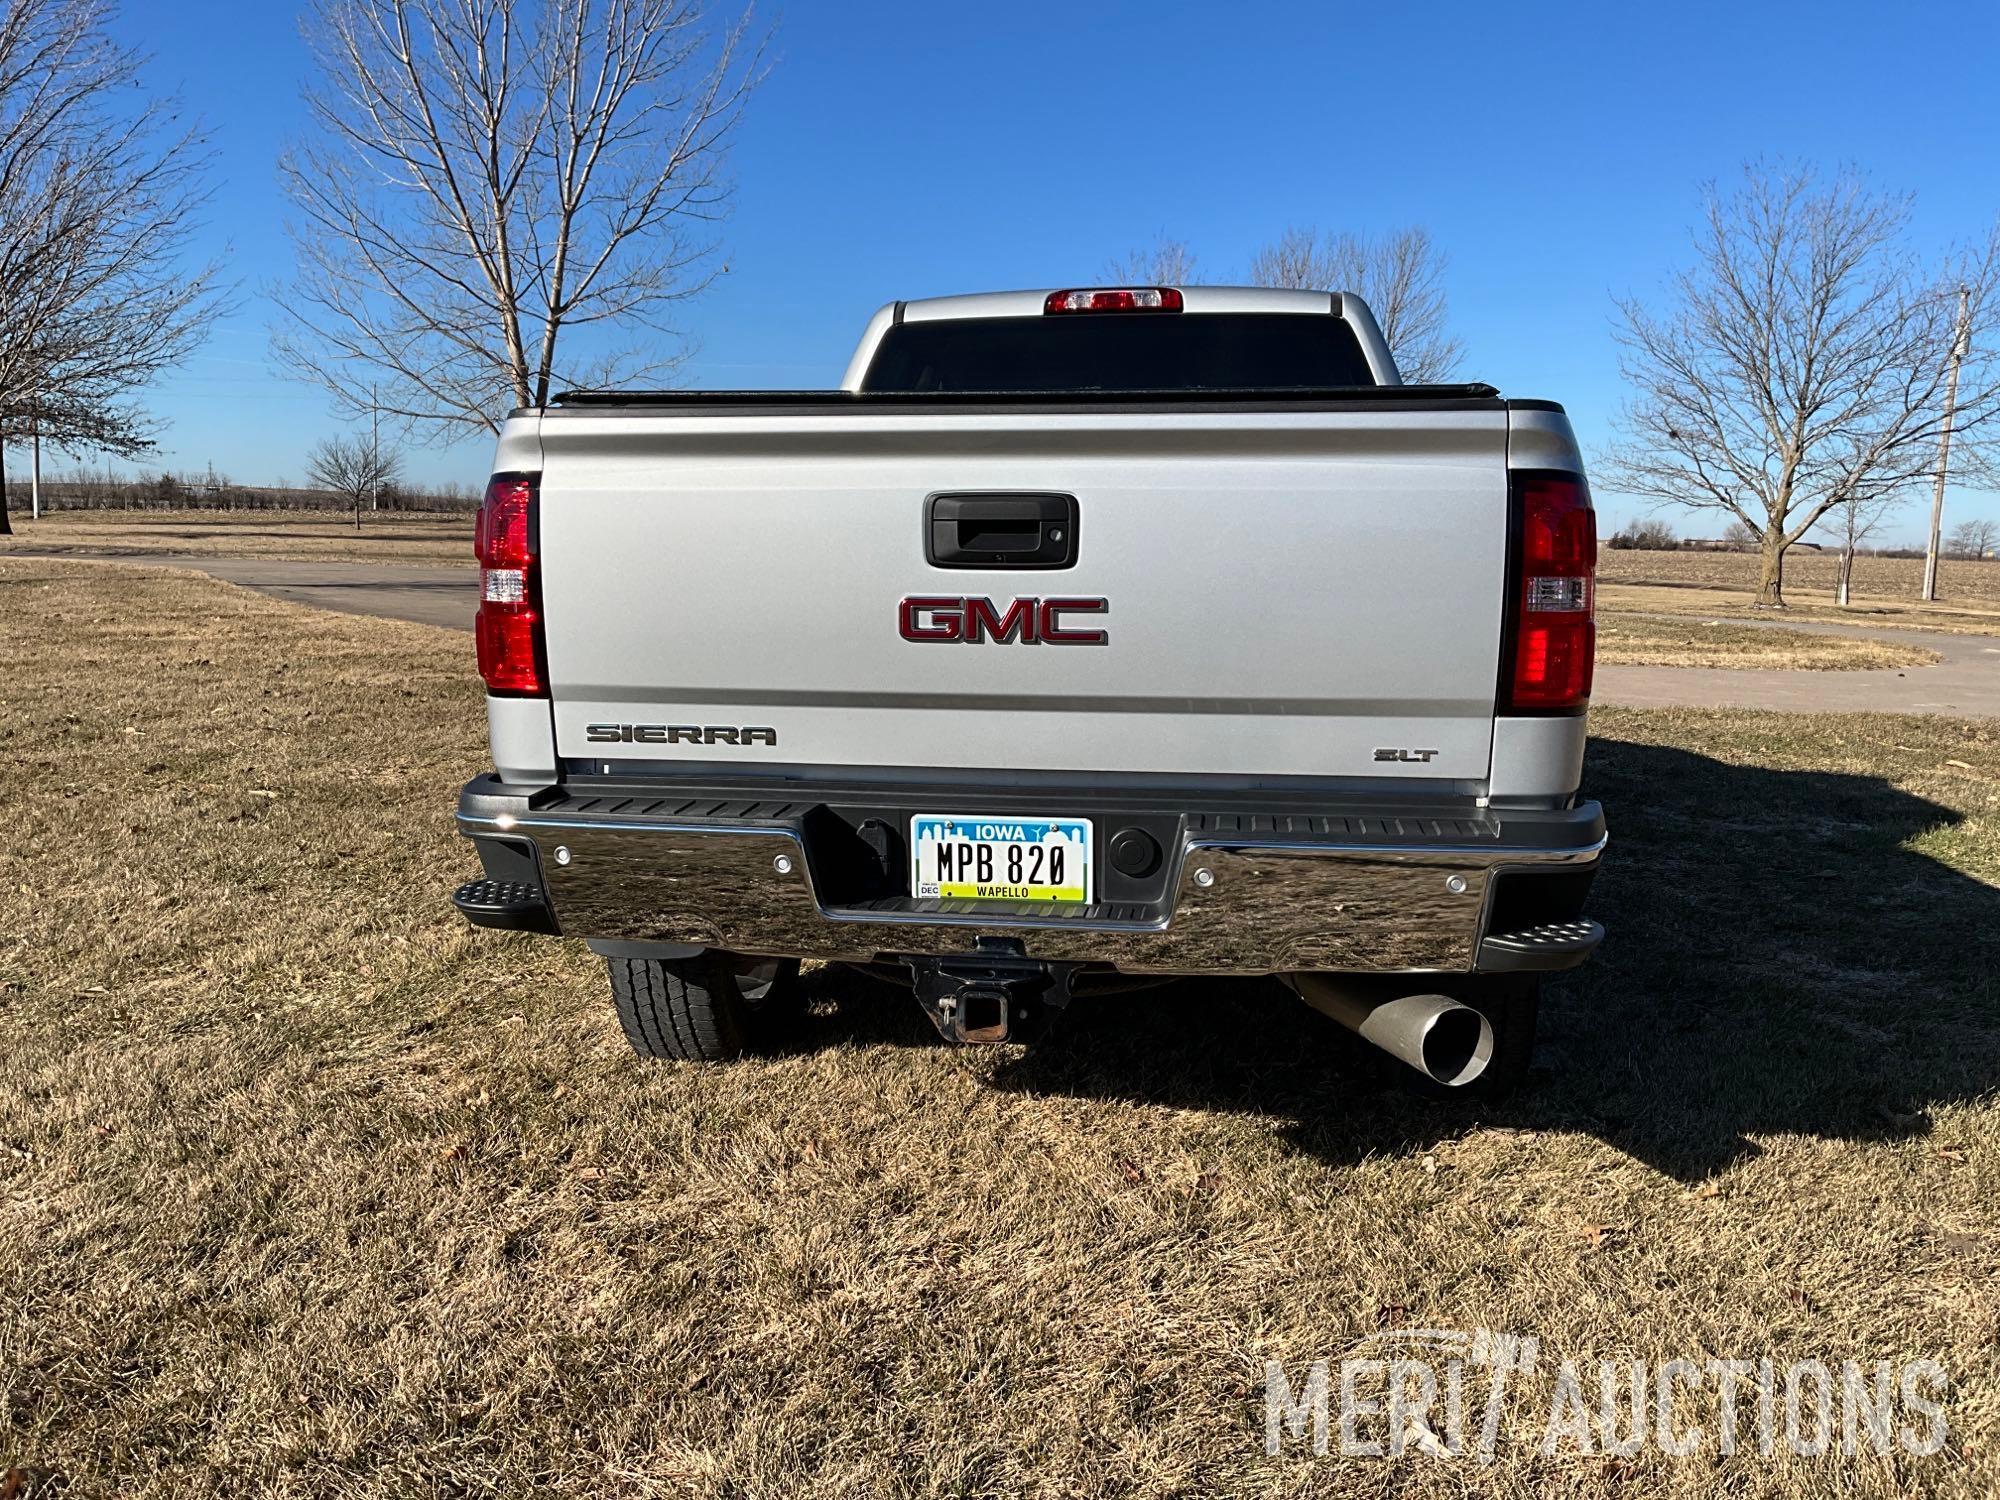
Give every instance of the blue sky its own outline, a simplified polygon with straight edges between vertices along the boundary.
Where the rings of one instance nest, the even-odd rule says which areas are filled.
[[[1850,3],[1533,7],[1443,4],[959,4],[905,0],[799,0],[758,14],[776,27],[772,71],[737,140],[726,276],[682,320],[700,348],[686,375],[695,386],[832,385],[869,311],[893,297],[1096,280],[1105,259],[1169,233],[1196,246],[1205,280],[1237,280],[1254,249],[1292,223],[1371,232],[1421,222],[1449,252],[1452,317],[1468,349],[1467,376],[1567,404],[1587,446],[1605,439],[1621,398],[1609,318],[1613,293],[1652,290],[1681,258],[1700,183],[1760,154],[1856,164],[1881,185],[1916,192],[1915,238],[1927,248],[1982,235],[2000,208],[2000,5],[1879,8]],[[214,129],[219,183],[210,241],[228,249],[244,301],[191,367],[154,393],[169,467],[215,466],[251,483],[301,475],[305,448],[337,427],[320,395],[284,383],[266,363],[267,285],[287,275],[291,258],[272,158],[299,126],[307,60],[291,7],[276,0],[128,2],[120,33],[153,53],[149,85],[177,91]],[[421,477],[483,480],[485,440],[411,455]],[[2000,514],[2000,497],[1954,492],[1949,515]],[[1608,528],[1638,508],[1600,492]],[[1890,535],[1919,536],[1922,505],[1912,505]],[[1681,531],[1712,535],[1713,521],[1674,516]]]

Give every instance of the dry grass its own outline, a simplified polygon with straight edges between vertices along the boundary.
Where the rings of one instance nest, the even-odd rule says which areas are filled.
[[[0,538],[0,555],[60,556],[65,553],[106,552],[129,555],[172,554],[207,557],[278,557],[301,560],[472,566],[472,515],[392,512],[364,513],[362,528],[357,533],[351,512],[248,511],[57,511],[37,521],[11,515],[16,535]]]
[[[1607,581],[1710,587],[1754,595],[1760,561],[1755,554],[1738,552],[1656,551],[1606,548],[1600,552],[1599,577]],[[1914,603],[1919,600],[1923,559],[1862,555],[1856,561],[1854,592],[1864,598]],[[1945,559],[1941,562],[1940,593],[1945,601],[2000,608],[2000,559],[1974,562]],[[1838,553],[1794,547],[1787,555],[1785,570],[1786,591],[1831,603],[1837,576]]]
[[[1934,651],[1892,642],[1816,634],[1774,626],[1748,625],[1719,619],[1695,620],[1607,612],[1599,621],[1597,643],[1599,664],[1707,668],[1794,670],[1854,670],[1896,668],[1934,664],[1942,658]]]
[[[483,725],[462,635],[287,606],[190,576],[0,562],[6,874],[0,902],[0,1456],[71,1495],[1492,1495],[1990,1495],[2000,1483],[2000,1310],[2000,996],[1989,954],[2000,903],[2000,736],[1993,725],[1922,719],[1600,711],[1589,776],[1617,831],[1595,906],[1614,934],[1597,962],[1551,989],[1543,1070],[1507,1107],[1411,1102],[1350,1038],[1265,985],[1191,985],[1096,1003],[1035,1052],[943,1050],[906,1001],[829,972],[796,1053],[720,1069],[642,1064],[624,1050],[595,965],[577,945],[469,932],[444,905],[470,861],[448,826],[454,787],[483,761]],[[1537,1457],[1550,1381],[1530,1383],[1495,1464],[1264,1457],[1261,1361],[1332,1357],[1386,1324],[1537,1333],[1546,1373],[1564,1356],[1937,1357],[1950,1369],[1952,1444],[1941,1458]]]
[[[1834,603],[1837,555],[1794,548],[1786,562],[1786,617],[1811,622],[1937,630],[1959,633],[2000,634],[2000,561],[1970,562],[1943,560],[1940,573],[1940,600],[1933,604],[1920,601],[1922,559],[1858,557],[1851,606],[1843,608]],[[1599,601],[1601,611],[1712,616],[1749,614],[1753,604],[1760,560],[1752,554],[1606,549],[1599,553]]]

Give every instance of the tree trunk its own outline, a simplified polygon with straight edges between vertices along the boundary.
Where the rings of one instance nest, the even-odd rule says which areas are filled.
[[[1786,544],[1781,527],[1774,525],[1767,527],[1762,540],[1760,582],[1755,604],[1760,608],[1786,608],[1782,590],[1783,563]]]
[[[4,445],[0,445],[0,535],[13,535],[7,512],[7,493]]]
[[[1850,587],[1854,556],[1853,546],[1850,542],[1843,550],[1840,557],[1837,581],[1837,604],[1841,607],[1847,607],[1850,602]]]

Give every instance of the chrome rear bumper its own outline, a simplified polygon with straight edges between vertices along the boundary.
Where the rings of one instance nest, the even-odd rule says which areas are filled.
[[[1602,933],[1573,909],[1606,843],[1596,806],[1512,818],[1383,814],[1356,808],[1310,814],[1178,814],[1179,847],[1166,849],[1160,900],[1139,903],[996,909],[955,902],[843,893],[816,847],[809,804],[730,800],[684,809],[680,798],[579,796],[563,788],[517,796],[483,777],[460,797],[459,830],[479,844],[493,878],[538,877],[555,925],[566,935],[630,942],[691,944],[764,955],[850,961],[909,955],[961,955],[998,944],[1026,959],[1109,964],[1124,972],[1154,974],[1263,974],[1294,971],[1434,972],[1565,967],[1583,960]],[[1500,928],[1494,927],[1498,894],[1508,879],[1575,875],[1544,921],[1514,885]]]

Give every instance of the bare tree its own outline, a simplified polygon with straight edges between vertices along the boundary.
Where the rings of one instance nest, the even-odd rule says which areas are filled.
[[[1757,527],[1739,518],[1730,522],[1725,529],[1722,540],[1731,550],[1746,551],[1756,551],[1760,549],[1762,533]]]
[[[272,338],[280,362],[331,392],[343,413],[383,412],[437,438],[494,426],[509,407],[543,405],[562,384],[612,384],[660,377],[686,356],[668,315],[712,280],[713,225],[726,210],[725,146],[760,75],[760,48],[746,39],[748,15],[716,34],[696,0],[314,0],[306,28],[322,81],[307,94],[315,138],[283,155],[280,175],[299,218],[291,225],[300,271],[277,298],[290,319]]]
[[[1757,533],[1761,561],[1757,604],[1781,608],[1784,553],[1839,505],[1874,506],[1923,479],[1937,453],[1942,397],[1961,284],[1969,287],[1975,355],[1962,372],[1957,429],[1976,434],[2000,409],[2000,365],[1976,352],[1995,348],[2000,240],[1928,277],[1902,244],[1909,200],[1875,192],[1850,173],[1824,181],[1811,171],[1751,168],[1734,192],[1708,187],[1692,265],[1670,281],[1671,306],[1657,314],[1634,300],[1620,301],[1622,370],[1635,395],[1622,421],[1623,438],[1598,469],[1609,490],[1729,515]]]
[[[1124,256],[1106,262],[1101,273],[1108,284],[1179,286],[1194,284],[1196,277],[1197,256],[1186,242],[1161,235],[1150,249],[1135,249]]]
[[[75,454],[94,451],[129,456],[150,449],[154,425],[132,398],[159,373],[179,363],[202,341],[221,306],[215,265],[189,267],[185,255],[207,197],[201,181],[208,163],[200,130],[175,127],[176,100],[134,98],[142,57],[109,41],[110,0],[11,0],[0,15],[0,441],[30,432]],[[4,481],[0,479],[0,531],[6,531]]]
[[[1984,560],[2000,543],[2000,523],[1985,518],[1970,518],[1957,524],[1950,533],[1947,545],[1948,555],[1961,560]]]
[[[394,450],[386,448],[373,435],[350,437],[335,436],[316,444],[307,457],[307,482],[342,497],[352,506],[356,531],[361,530],[363,502],[373,504],[383,489],[394,485],[401,475],[401,458]]]
[[[1424,229],[1412,226],[1373,240],[1351,233],[1323,236],[1316,228],[1292,228],[1253,256],[1249,276],[1256,286],[1353,291],[1372,309],[1405,380],[1418,383],[1448,380],[1456,372],[1463,354],[1461,341],[1450,332],[1444,276],[1448,261]]]
[[[1905,490],[1890,489],[1870,495],[1861,493],[1852,494],[1838,503],[1832,513],[1841,547],[1836,572],[1836,604],[1842,608],[1850,605],[1854,560],[1862,543],[1909,497]]]

